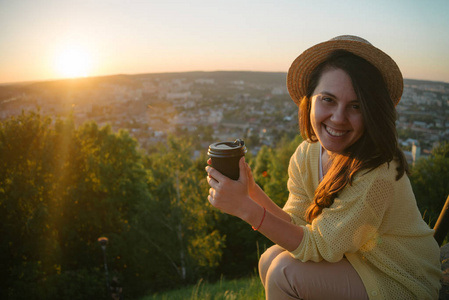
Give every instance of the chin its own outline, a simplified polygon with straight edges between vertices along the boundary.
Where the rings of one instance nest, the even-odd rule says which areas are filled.
[[[346,149],[350,147],[353,144],[341,145],[336,145],[333,143],[322,142],[320,141],[321,144],[324,149],[330,152],[338,154],[344,154]]]

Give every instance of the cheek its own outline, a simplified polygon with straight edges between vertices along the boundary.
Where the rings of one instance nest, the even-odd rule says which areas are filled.
[[[317,131],[317,127],[316,129],[318,123],[319,113],[317,114],[316,108],[314,104],[312,104],[310,112],[310,122],[314,131],[316,132]]]
[[[326,117],[326,112],[323,108],[318,105],[312,104],[310,115],[310,119],[313,126],[318,126],[318,124],[322,122]]]
[[[360,115],[355,117],[351,120],[352,126],[355,131],[357,131],[357,134],[361,136],[364,133],[365,129],[365,128],[362,116]]]

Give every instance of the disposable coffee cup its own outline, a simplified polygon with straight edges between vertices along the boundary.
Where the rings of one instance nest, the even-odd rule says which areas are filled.
[[[208,151],[208,155],[211,159],[211,166],[229,178],[234,180],[238,180],[239,176],[239,161],[242,156],[244,156],[247,151],[243,140],[238,139],[233,142],[220,142],[214,143],[210,145]]]

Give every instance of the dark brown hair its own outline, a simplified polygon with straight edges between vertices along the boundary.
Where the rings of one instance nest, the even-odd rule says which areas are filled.
[[[351,79],[354,90],[360,103],[365,130],[362,136],[342,153],[331,155],[332,165],[315,191],[314,201],[308,209],[306,217],[308,222],[312,222],[324,209],[331,206],[338,194],[347,184],[351,184],[356,173],[362,170],[370,171],[385,163],[389,163],[395,158],[398,162],[396,181],[400,179],[409,169],[404,155],[398,146],[395,122],[397,115],[394,105],[381,74],[374,66],[362,58],[344,50],[337,50],[329,55],[327,59],[316,68],[309,76],[307,94],[301,101],[299,107],[299,122],[301,134],[303,138],[312,142],[318,141],[310,120],[310,114],[312,95],[324,71],[331,69],[340,69],[346,72]]]

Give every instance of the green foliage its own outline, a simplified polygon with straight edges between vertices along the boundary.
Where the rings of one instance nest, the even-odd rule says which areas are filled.
[[[75,300],[94,299],[108,299],[106,296],[106,283],[103,274],[97,269],[81,269],[74,271],[70,271],[59,274],[54,274],[43,277],[35,273],[36,267],[30,266],[26,268],[22,267],[20,271],[26,277],[22,277],[21,280],[13,281],[10,286],[8,295],[6,299],[71,299]]]
[[[0,125],[0,215],[2,222],[0,229],[2,240],[0,247],[0,263],[2,267],[1,282],[7,286],[20,279],[24,282],[33,280],[48,273],[55,271],[59,247],[52,237],[55,233],[50,219],[51,213],[51,203],[50,196],[54,187],[54,171],[56,167],[52,160],[53,136],[46,129],[51,121],[36,114],[29,115],[22,115]],[[0,289],[0,298],[15,297],[25,292],[19,287],[17,291],[11,290],[7,291],[3,285]]]
[[[151,155],[143,157],[137,150],[137,143],[124,131],[112,133],[110,127],[99,128],[95,123],[87,123],[76,130],[71,119],[54,121],[41,117],[39,112],[21,115],[0,124],[0,215],[3,221],[1,225],[0,261],[4,271],[1,275],[0,298],[75,299],[77,295],[100,299],[105,285],[94,285],[90,291],[82,292],[70,287],[104,281],[104,274],[97,271],[103,266],[103,256],[97,241],[98,236],[107,236],[109,240],[106,256],[111,274],[119,277],[129,297],[135,297],[153,289],[169,288],[198,280],[202,276],[209,276],[220,263],[224,237],[216,228],[217,212],[207,205],[208,188],[204,168],[206,158],[202,157],[195,161],[191,159],[191,145],[188,141],[172,138]]]
[[[30,298],[25,294],[31,291],[35,291],[30,299],[52,299],[50,295],[64,295],[69,291],[66,280],[85,280],[86,284],[98,281],[99,272],[90,271],[102,265],[100,249],[96,241],[100,235],[109,235],[113,245],[119,245],[131,230],[129,220],[137,208],[137,203],[147,201],[149,196],[146,186],[146,174],[136,149],[136,142],[125,133],[113,134],[108,127],[100,129],[94,123],[88,124],[76,130],[70,118],[66,121],[57,120],[53,123],[49,118],[42,118],[37,112],[18,116],[1,124],[0,131],[0,216],[4,220],[0,227],[0,233],[2,237],[0,259],[2,270],[0,286],[1,298]],[[47,281],[56,284],[50,288],[55,291],[42,298],[39,292]],[[117,272],[122,271],[128,257],[123,257],[119,265],[114,258],[112,264]],[[70,276],[75,272],[81,274],[83,270],[91,275],[81,278]],[[120,257],[120,249],[110,246],[113,257]],[[27,285],[28,289],[23,289],[20,285]],[[66,298],[76,299],[75,295]]]
[[[196,285],[176,290],[144,297],[140,300],[213,300],[237,300],[241,299],[256,300],[260,300],[265,299],[263,287],[259,278],[254,276],[248,278],[229,280],[224,280],[221,278],[217,283],[207,283],[200,279]]]
[[[148,184],[148,189],[154,197],[151,210],[147,211],[147,216],[141,225],[141,229],[147,232],[145,237],[150,243],[150,250],[160,255],[159,259],[165,262],[164,272],[170,280],[160,276],[160,268],[154,268],[151,284],[156,288],[178,285],[198,280],[199,276],[208,274],[219,264],[224,238],[215,227],[216,214],[207,203],[208,187],[206,180],[205,166],[206,158],[201,157],[195,161],[191,160],[192,153],[190,141],[169,137],[167,144],[162,145],[153,153],[146,158],[145,165],[151,174]]]
[[[208,186],[204,169],[207,159],[204,155],[192,160],[193,145],[186,137],[178,138],[172,137],[145,155],[138,152],[138,144],[125,130],[114,134],[109,126],[100,128],[93,122],[75,128],[72,119],[54,120],[41,116],[38,112],[19,115],[0,124],[0,216],[2,220],[0,227],[0,262],[4,271],[0,276],[0,298],[21,299],[102,298],[105,294],[105,277],[103,271],[103,253],[96,239],[103,235],[110,239],[105,253],[110,275],[119,278],[127,297],[134,298],[149,292],[197,282],[201,278],[218,279],[221,273],[231,277],[251,274],[256,268],[259,254],[272,243],[264,237],[252,231],[249,225],[233,217],[220,213],[207,202]],[[279,204],[285,200],[286,173],[289,157],[299,142],[289,142],[285,137],[275,151],[263,148],[255,160],[248,152],[247,159],[251,165],[255,161],[255,177]],[[257,176],[258,170],[266,170],[269,175],[265,177]],[[210,135],[210,131],[204,130],[204,137]]]
[[[293,140],[285,136],[278,143],[275,148],[262,147],[256,158],[254,167],[253,168],[254,177],[256,181],[273,201],[282,207],[285,203],[288,197],[287,183],[288,179],[288,167],[291,156],[302,141],[302,137],[298,135]]]
[[[207,202],[208,189],[205,168],[207,158],[203,155],[193,159],[194,149],[212,133],[206,128],[201,128],[201,140],[190,141],[188,136],[168,138],[166,143],[157,145],[146,154],[139,152],[137,143],[125,130],[114,134],[109,126],[99,128],[96,123],[88,123],[76,128],[72,119],[54,120],[42,116],[38,112],[19,115],[0,124],[0,263],[3,272],[0,276],[0,299],[106,299],[106,289],[102,250],[96,239],[101,236],[107,236],[109,240],[105,253],[110,278],[117,276],[127,298],[134,299],[143,295],[199,282],[196,286],[179,294],[181,299],[264,299],[259,280],[252,278],[249,283],[221,281],[211,289],[199,280],[214,281],[223,276],[232,278],[254,275],[260,254],[273,243],[252,229],[248,224],[234,217],[219,212]],[[410,177],[420,208],[433,223],[436,219],[448,194],[449,146],[447,142],[434,149],[430,157],[417,162]],[[263,147],[255,157],[248,153],[246,159],[251,166],[256,181],[278,205],[283,206],[288,196],[287,185],[289,159],[302,139],[298,136],[294,139],[284,136],[274,148]],[[176,294],[163,294],[160,299],[178,299]]]
[[[419,208],[429,223],[431,227],[433,227],[440,213],[449,194],[449,142],[443,142],[433,149],[430,157],[423,157],[418,160],[413,168],[410,178]]]

